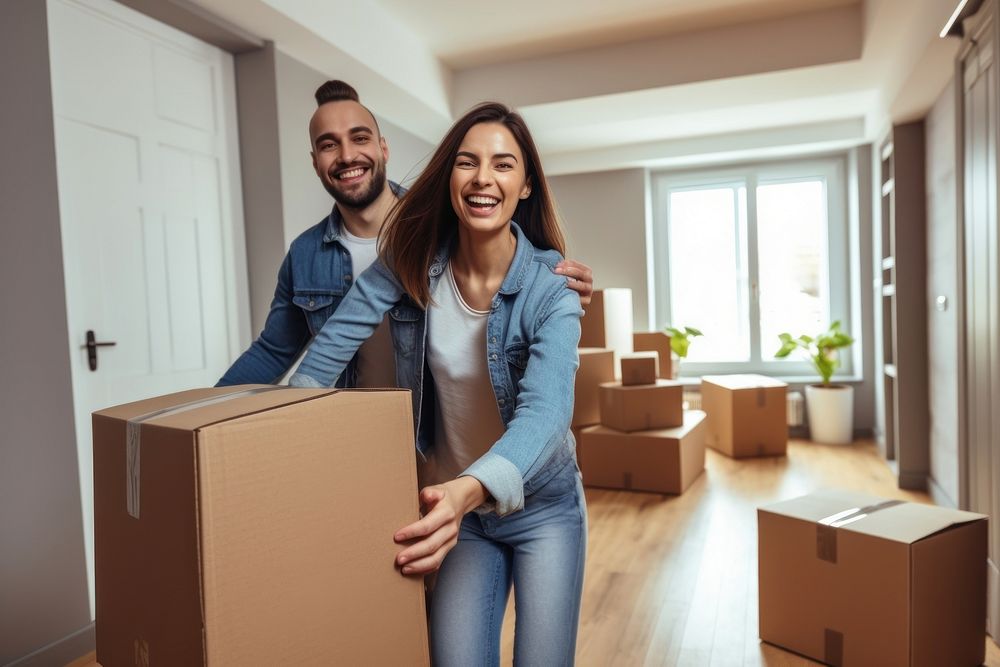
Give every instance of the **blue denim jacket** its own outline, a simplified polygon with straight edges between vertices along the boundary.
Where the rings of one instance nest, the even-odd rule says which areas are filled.
[[[328,217],[304,232],[292,242],[279,270],[276,288],[264,328],[260,335],[219,380],[217,386],[275,383],[283,376],[337,308],[354,282],[351,255],[341,242],[342,215],[335,205]],[[342,387],[356,387],[356,360],[352,360],[336,385]],[[397,198],[406,192],[405,188],[390,181],[389,186]]]
[[[506,430],[499,440],[462,474],[473,476],[483,484],[493,500],[479,511],[495,511],[502,516],[523,508],[525,495],[530,495],[563,467],[575,459],[575,443],[570,431],[581,314],[579,296],[567,287],[565,278],[553,272],[560,253],[535,249],[514,222],[511,226],[518,241],[511,266],[492,303],[487,322],[486,357],[497,406]],[[426,360],[426,311],[416,306],[404,292],[395,275],[379,260],[361,277],[311,345],[290,384],[311,387],[331,385],[345,369],[358,347],[373,331],[388,310],[395,351],[398,386],[412,389],[418,452],[425,454],[434,441],[434,387]],[[429,279],[432,291],[447,264],[449,250],[447,245],[439,251],[429,267]]]

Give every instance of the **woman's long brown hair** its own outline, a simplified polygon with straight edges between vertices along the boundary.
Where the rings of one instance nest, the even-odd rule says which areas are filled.
[[[381,232],[380,255],[396,274],[406,292],[421,307],[426,308],[430,301],[428,272],[438,248],[456,234],[459,222],[451,203],[450,180],[457,152],[468,131],[475,125],[483,123],[501,123],[513,134],[525,159],[525,172],[532,190],[527,198],[519,201],[513,218],[535,248],[556,250],[565,255],[565,241],[535,145],[526,124],[520,115],[500,103],[486,102],[476,106],[455,122],[412,187],[393,208]]]

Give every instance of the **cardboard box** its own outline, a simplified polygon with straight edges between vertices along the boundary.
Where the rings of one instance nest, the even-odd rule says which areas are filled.
[[[584,483],[589,486],[678,494],[686,490],[703,473],[705,457],[704,436],[704,413],[699,411],[686,411],[683,426],[667,429],[625,433],[602,426],[589,427],[582,430],[578,446],[580,464]]]
[[[716,376],[703,376],[701,384],[701,409],[707,413],[706,445],[734,458],[760,456],[785,455],[788,437],[786,396],[787,385],[783,382],[762,375],[720,375]]]
[[[611,349],[615,352],[614,372],[617,379],[621,355],[633,352],[633,339],[632,332],[633,326],[632,293],[630,288],[609,288],[594,291],[590,304],[585,307],[585,313],[581,320],[581,335],[579,346]]]
[[[662,379],[674,379],[672,351],[670,345],[670,337],[662,331],[655,332],[639,332],[633,333],[633,351],[652,351],[657,352],[659,359],[658,377]]]
[[[655,383],[658,375],[658,356],[656,352],[635,352],[627,354],[623,354],[621,360],[621,374],[622,384],[628,386],[634,385],[651,384]]]
[[[600,423],[610,428],[626,432],[676,427],[683,425],[683,386],[677,382],[657,379],[654,384],[625,386],[618,382],[604,383],[600,385]]]
[[[347,391],[244,386],[186,391],[94,412],[94,443],[97,660],[105,667],[122,665],[367,664],[429,664],[422,578],[404,577],[394,566],[393,532],[419,517],[410,394],[406,391]]]
[[[614,355],[611,350],[595,348],[579,348],[579,367],[576,374],[575,383],[574,408],[571,426],[576,427],[596,424],[600,422],[599,392],[599,384],[614,381]]]
[[[987,521],[983,515],[844,492],[820,492],[758,509],[759,559],[759,618],[761,639],[828,664],[927,667],[971,667],[984,661],[984,631],[986,615]]]

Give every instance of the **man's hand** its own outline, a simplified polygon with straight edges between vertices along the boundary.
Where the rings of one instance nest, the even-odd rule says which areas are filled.
[[[487,496],[486,490],[478,480],[468,475],[441,484],[426,487],[420,491],[419,498],[425,513],[421,519],[397,531],[393,538],[397,543],[418,540],[397,554],[396,564],[402,568],[402,573],[420,575],[437,571],[447,554],[457,543],[459,528],[465,514],[483,503]]]
[[[559,262],[556,266],[555,272],[559,274],[567,277],[567,286],[579,293],[581,305],[586,306],[590,304],[593,291],[593,273],[589,266],[574,260],[567,259]]]

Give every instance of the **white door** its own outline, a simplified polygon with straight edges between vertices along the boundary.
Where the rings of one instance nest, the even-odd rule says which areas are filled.
[[[150,396],[214,383],[249,339],[245,260],[238,175],[233,64],[231,55],[109,0],[49,0],[49,20],[58,180],[84,527],[93,608],[93,503],[90,413],[97,409]],[[96,349],[96,369],[85,346],[90,331],[97,342],[115,342]]]

